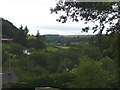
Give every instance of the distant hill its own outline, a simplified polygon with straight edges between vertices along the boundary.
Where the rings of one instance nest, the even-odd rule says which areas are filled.
[[[47,34],[49,35],[44,35],[45,39],[49,42],[57,42],[58,41],[62,43],[66,43],[77,42],[88,42],[93,35],[65,35],[51,34]]]

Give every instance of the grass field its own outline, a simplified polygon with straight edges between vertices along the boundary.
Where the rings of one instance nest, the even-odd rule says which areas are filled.
[[[52,47],[47,47],[46,49],[47,51],[51,51],[54,52],[58,50],[59,49],[54,47],[50,46]]]
[[[55,52],[56,51],[60,49],[69,49],[71,47],[67,46],[54,46],[56,47],[49,46],[49,48],[48,46],[46,50],[49,51]]]
[[[71,48],[68,46],[56,46],[57,48],[66,49]]]

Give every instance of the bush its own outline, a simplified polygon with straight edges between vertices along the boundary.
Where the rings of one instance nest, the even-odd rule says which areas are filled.
[[[76,68],[71,71],[71,73],[73,73],[77,75],[77,76],[72,82],[68,84],[68,87],[73,88],[113,88],[113,85],[117,84],[115,81],[114,84],[112,80],[116,79],[115,78],[114,74],[110,74],[110,71],[112,70],[105,70],[102,65],[104,64],[98,61],[94,61],[93,59],[87,57],[83,57],[80,63]],[[114,69],[115,71],[115,68]]]

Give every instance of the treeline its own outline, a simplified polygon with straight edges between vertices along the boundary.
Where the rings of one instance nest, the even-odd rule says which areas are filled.
[[[85,36],[81,35],[77,36],[79,35],[74,36],[76,35],[72,36],[68,36],[56,35],[44,35],[45,39],[49,42],[52,42],[53,43],[57,41],[63,43],[68,43],[81,42],[87,42],[91,39],[89,38],[93,36],[91,35],[86,35],[88,36],[84,35]]]

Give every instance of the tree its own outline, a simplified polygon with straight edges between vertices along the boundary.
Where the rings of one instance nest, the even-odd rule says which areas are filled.
[[[36,36],[36,40],[34,41],[34,45],[36,49],[42,49],[46,47],[45,43],[39,32],[39,31],[38,29]]]
[[[108,35],[102,34],[98,34],[94,36],[93,36],[89,42],[91,43],[89,44],[93,44],[91,45],[98,47],[102,52],[110,46],[110,36]]]
[[[92,59],[87,57],[83,57],[81,61],[80,62],[80,63],[75,69],[71,70],[71,74],[72,73],[76,74],[76,78],[70,83],[69,82],[68,87],[75,88],[114,88],[116,87],[117,89],[117,82],[116,69],[118,68],[114,68],[114,61],[109,58],[104,58],[100,60],[102,61],[95,61]],[[110,67],[111,66],[113,67]]]
[[[62,59],[59,65],[58,70],[60,72],[67,72],[73,68],[74,62],[73,64],[72,60],[68,59],[64,59],[63,61]]]
[[[29,31],[29,30],[27,26],[25,26],[24,30],[22,24],[19,29],[19,30],[24,32],[26,35]]]
[[[103,56],[103,55],[99,48],[97,47],[92,46],[90,47],[85,49],[84,52],[85,52],[84,55],[86,54],[87,55],[91,58],[96,59],[94,60],[98,60],[102,58]]]
[[[29,31],[29,28],[28,30],[27,26],[25,26],[24,30],[23,30],[26,35]]]
[[[36,37],[39,38],[41,37],[38,29],[37,32]]]
[[[46,53],[40,52],[34,52],[31,56],[30,58],[37,64],[43,67],[45,67],[47,64],[47,60],[48,58]]]
[[[20,44],[26,46],[28,42],[27,37],[28,30],[27,25],[23,30],[23,26],[21,25],[19,29],[19,32],[16,32],[16,33],[13,39],[14,39],[15,42]]]
[[[106,33],[111,32],[115,32],[120,33],[120,30],[117,28],[120,28],[120,23],[118,19],[120,18],[119,14],[120,6],[120,2],[80,2],[77,0],[65,0],[65,2],[62,1],[64,0],[60,0],[56,3],[56,7],[55,8],[51,8],[51,13],[55,12],[57,15],[58,11],[62,12],[62,10],[65,14],[60,16],[59,19],[55,19],[59,22],[66,23],[68,19],[72,19],[72,21],[76,21],[77,22],[81,20],[85,20],[86,22],[85,21],[86,25],[89,21],[92,21],[94,23],[95,21],[99,21],[99,25],[96,24],[94,27],[92,27],[93,32],[99,31],[99,33],[102,33],[105,27],[105,24],[108,23],[109,23],[110,26],[107,30],[106,28]],[[90,27],[84,27],[86,28],[82,29],[84,32],[88,32],[89,28]],[[117,20],[116,24],[115,22],[114,24],[114,20]]]
[[[8,52],[14,55],[19,56],[23,55],[23,50],[25,49],[22,45],[18,44],[13,44],[15,43],[11,44],[9,50],[8,48]]]
[[[23,26],[21,25],[19,29],[22,30],[23,30]]]
[[[14,37],[13,39],[15,43],[16,43],[26,46],[27,44],[27,40],[28,42],[26,34],[22,31],[19,32],[17,32]]]
[[[120,35],[119,37],[120,33],[119,34],[117,33],[111,33],[108,38],[109,44],[109,46],[105,49],[104,49],[103,53],[107,56],[112,57],[110,58],[118,60],[119,56],[118,58],[119,54],[119,48],[120,50],[119,46],[120,44],[119,43]]]
[[[28,40],[28,47],[37,49],[38,50],[44,49],[46,46],[44,40],[43,40],[39,38],[32,38]]]
[[[64,88],[68,87],[67,86],[67,83],[73,81],[73,78],[75,78],[75,75],[71,73],[67,72],[62,72],[64,73],[54,73],[50,75],[54,82],[52,83],[53,85],[53,87]]]

